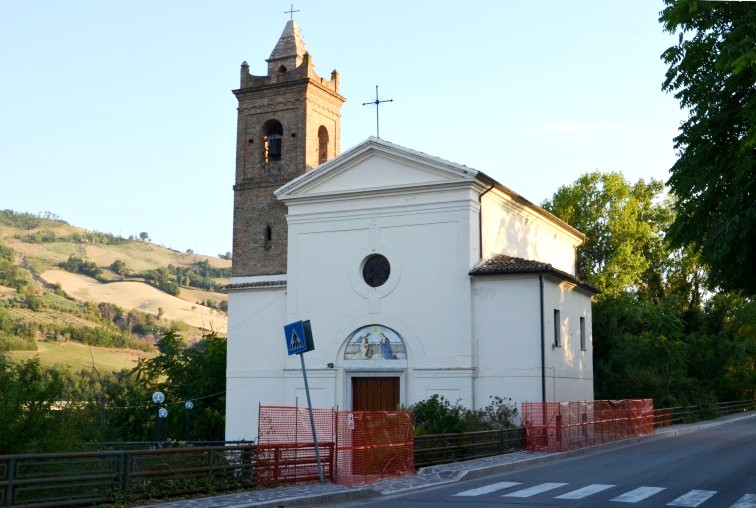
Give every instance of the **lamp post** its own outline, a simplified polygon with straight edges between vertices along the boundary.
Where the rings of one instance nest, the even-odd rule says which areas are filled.
[[[155,391],[152,396],[152,402],[156,405],[158,410],[157,413],[156,425],[155,434],[155,441],[158,442],[160,441],[160,427],[161,419],[167,417],[167,410],[160,405],[165,401],[165,397],[164,393],[160,391]]]
[[[187,400],[184,405],[187,412],[186,415],[186,423],[185,434],[184,438],[187,442],[189,439],[190,422],[192,410],[194,406],[193,401]]]
[[[162,440],[161,435],[162,420],[164,420],[168,415],[168,411],[165,407],[161,407],[158,411],[158,440]]]

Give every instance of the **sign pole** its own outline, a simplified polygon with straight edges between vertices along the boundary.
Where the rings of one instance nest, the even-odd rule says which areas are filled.
[[[314,443],[319,476],[320,483],[323,484],[324,480],[322,467],[314,419],[306,371],[304,357],[304,353],[299,353],[302,369],[304,382],[308,405],[310,421],[312,430],[312,435]]]

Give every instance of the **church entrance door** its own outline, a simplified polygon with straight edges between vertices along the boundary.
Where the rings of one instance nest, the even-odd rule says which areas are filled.
[[[352,377],[352,410],[357,411],[393,411],[397,410],[400,403],[400,377]]]

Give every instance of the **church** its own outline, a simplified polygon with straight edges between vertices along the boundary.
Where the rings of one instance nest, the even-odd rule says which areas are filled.
[[[512,399],[514,403],[593,400],[591,302],[598,289],[576,278],[576,248],[586,240],[584,234],[480,171],[374,137],[341,152],[341,107],[346,99],[339,93],[339,75],[319,76],[295,20],[288,21],[268,60],[267,76],[251,75],[246,61],[241,66],[240,88],[233,92],[238,100],[237,149],[234,200],[233,277],[226,289],[229,295],[226,440],[257,439],[258,405],[307,405],[300,358],[287,354],[283,325],[309,319],[315,348],[304,355],[313,407],[352,410],[392,410],[438,395],[472,409],[487,406],[494,395]]]

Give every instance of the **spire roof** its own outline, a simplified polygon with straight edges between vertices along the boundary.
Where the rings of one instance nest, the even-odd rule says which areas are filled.
[[[289,20],[286,24],[281,35],[268,60],[269,62],[273,60],[279,60],[294,57],[302,58],[307,51],[306,45],[297,24],[295,20]]]

